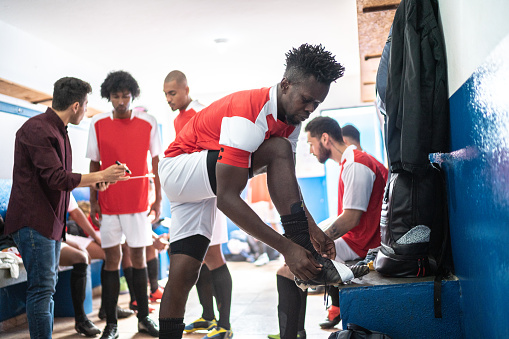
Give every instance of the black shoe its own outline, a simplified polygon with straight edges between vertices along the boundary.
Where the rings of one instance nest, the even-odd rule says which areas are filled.
[[[117,319],[121,319],[126,318],[134,314],[135,312],[129,309],[124,309],[117,305]],[[103,307],[99,311],[98,315],[99,319],[103,320],[106,319],[106,313]]]
[[[93,324],[90,320],[86,319],[86,320],[80,322],[76,322],[75,326],[75,330],[80,334],[83,334],[88,337],[95,337],[96,335],[101,333],[101,330]]]
[[[138,332],[142,333],[146,333],[154,337],[159,337],[159,332],[158,325],[149,317],[147,316],[139,320],[138,325]]]
[[[337,316],[331,320],[327,317],[324,322],[320,323],[319,326],[323,329],[330,329],[335,327],[341,320],[341,315],[339,315]]]
[[[114,339],[119,338],[118,328],[118,324],[108,323],[106,326],[100,339]]]
[[[321,257],[317,252],[314,258],[318,263],[322,264],[322,270],[318,276],[312,279],[305,281],[295,277],[295,281],[298,287],[304,291],[308,288],[315,288],[318,286],[338,286],[343,283],[342,279],[335,265],[342,265],[339,263],[333,261],[327,258]],[[347,266],[352,271],[354,279],[365,275],[369,273],[369,267],[365,265],[358,265],[354,266]]]

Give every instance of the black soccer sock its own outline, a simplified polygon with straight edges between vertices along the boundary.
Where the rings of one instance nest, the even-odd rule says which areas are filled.
[[[86,296],[87,269],[88,264],[84,263],[73,264],[73,268],[71,272],[70,281],[71,296],[75,315],[75,322],[81,322],[87,319],[83,304]]]
[[[123,268],[124,276],[125,277],[129,292],[130,296],[130,303],[132,303],[137,300],[134,292],[133,273],[133,267],[129,267],[127,268]]]
[[[105,280],[104,274],[105,270],[105,262],[104,259],[101,268],[100,275],[100,279],[102,285]],[[105,294],[101,293],[101,301],[100,310],[103,310],[104,308],[105,303],[104,299],[104,295]]]
[[[328,293],[331,299],[331,303],[334,307],[335,306],[339,307],[339,288],[337,287],[332,286],[328,286]]]
[[[285,232],[284,236],[292,241],[310,251],[311,253],[315,254],[316,252],[310,240],[308,222],[307,217],[303,208],[302,202],[298,202],[291,205],[291,214],[281,216],[281,223],[283,228]]]
[[[183,322],[184,318],[159,318],[159,338],[164,339],[181,339],[185,325]]]
[[[232,285],[232,281],[230,272],[226,264],[218,268],[211,271],[212,281],[214,293],[216,297],[216,301],[219,314],[218,326],[230,331],[230,313],[231,305]]]
[[[150,285],[151,293],[152,293],[156,292],[159,287],[158,282],[158,259],[156,256],[155,258],[149,261],[147,261],[147,266],[148,278]]]
[[[148,283],[147,278],[147,271],[146,267],[141,269],[137,269],[133,267],[133,282],[134,292],[136,299],[138,307],[138,311],[137,318],[142,319],[149,315],[148,303],[147,284]]]
[[[298,321],[298,331],[301,331],[305,329],[305,318],[306,314],[307,300],[308,290],[302,291],[299,287],[298,290],[300,298],[300,303]]]
[[[104,270],[102,274],[104,278],[102,281],[102,296],[103,304],[106,314],[106,322],[117,324],[117,307],[120,285],[119,276],[119,270],[111,271]]]
[[[304,295],[300,289],[296,286],[295,281],[279,275],[276,275],[277,279],[278,301],[278,314],[280,333],[280,339],[293,339],[297,337],[297,333],[301,326],[300,321],[300,316],[303,311],[305,313],[306,304],[302,305],[302,299],[308,296],[306,291]],[[304,328],[303,323],[301,328]]]
[[[203,264],[200,271],[198,280],[196,286],[200,303],[203,309],[202,317],[206,320],[211,320],[215,318],[214,310],[213,305],[213,294],[212,277],[211,272],[205,264]]]

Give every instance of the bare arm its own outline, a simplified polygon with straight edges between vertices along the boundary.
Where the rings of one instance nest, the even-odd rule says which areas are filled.
[[[95,230],[89,222],[86,216],[80,208],[77,208],[69,212],[70,217],[72,218],[83,231],[89,235],[99,244],[101,243],[100,241],[100,237],[98,237],[95,231]]]
[[[155,196],[155,200],[150,209],[149,214],[150,214],[153,210],[155,215],[154,217],[154,221],[152,222],[157,222],[159,219],[161,214],[161,210],[162,194],[161,187],[159,179],[158,170],[159,156],[156,156],[152,158],[152,167],[154,175],[155,175],[154,180]]]
[[[97,195],[97,191],[94,186],[90,186],[90,199],[91,209],[90,214],[92,222],[98,227],[100,227],[100,220],[102,219],[102,215],[100,207],[98,204]],[[100,168],[100,164],[99,162],[91,161],[90,164],[90,173],[96,173],[98,172]]]
[[[350,209],[345,209],[325,232],[325,234],[331,238],[331,239],[335,240],[339,238],[358,225],[361,217],[364,212],[360,210]]]
[[[114,183],[120,181],[128,180],[129,176],[125,176],[125,167],[122,165],[113,165],[105,169],[106,170],[99,171],[100,166],[98,162],[93,162],[98,165],[95,171],[92,172],[92,167],[89,174],[82,174],[80,183],[79,183],[78,187],[90,187],[95,185],[99,183]]]
[[[248,233],[272,247],[276,249],[284,256],[287,263],[294,274],[299,278],[306,280],[315,277],[319,272],[320,265],[315,262],[309,251],[287,239],[274,230],[262,221],[240,196],[241,193],[247,183],[248,177],[248,169],[217,163],[216,167],[217,189],[217,202],[218,208],[222,211],[236,224]]]

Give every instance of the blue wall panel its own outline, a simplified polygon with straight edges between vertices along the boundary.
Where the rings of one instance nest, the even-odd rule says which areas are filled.
[[[509,36],[496,48],[488,58],[450,99],[451,117],[451,139],[453,153],[437,156],[447,174],[452,245],[456,274],[460,280],[462,295],[461,301],[464,318],[465,335],[469,338],[509,338],[509,262],[507,251],[509,247],[509,105],[508,96],[509,62],[506,55],[509,50]]]

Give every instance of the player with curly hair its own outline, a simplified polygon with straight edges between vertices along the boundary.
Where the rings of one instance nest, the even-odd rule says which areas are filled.
[[[156,220],[159,219],[162,198],[158,175],[154,179],[156,198],[154,203],[149,207],[149,177],[124,182],[113,190],[98,193],[92,188],[90,196],[92,222],[100,228],[102,247],[105,253],[105,262],[101,272],[102,292],[102,303],[106,318],[106,325],[101,338],[118,338],[117,315],[117,306],[119,290],[119,269],[122,256],[121,244],[123,235],[128,246],[132,267],[124,271],[126,276],[132,275],[132,285],[137,304],[138,330],[157,337],[158,333],[157,323],[149,317],[149,311],[147,289],[147,280],[146,247],[152,245],[152,228],[147,215],[154,211]],[[153,171],[157,174],[159,158],[162,148],[156,119],[150,115],[130,108],[133,99],[139,97],[140,91],[137,81],[126,71],[116,71],[108,74],[101,87],[101,96],[111,102],[114,110],[93,116],[91,124],[86,156],[90,159],[90,172],[94,172],[111,164],[121,163],[128,167],[132,176],[142,177],[148,174],[147,154],[150,150]]]
[[[172,212],[172,226],[170,230],[170,249],[171,261],[169,277],[160,307],[160,338],[181,338],[184,327],[183,318],[189,292],[197,279],[200,267],[209,245],[215,218],[216,206],[242,229],[279,251],[284,257],[291,271],[304,282],[315,279],[328,284],[340,283],[341,277],[329,258],[335,258],[335,244],[317,226],[303,203],[295,172],[294,154],[301,125],[327,96],[331,83],[343,75],[344,67],[336,61],[334,56],[320,45],[304,44],[286,53],[286,70],[281,82],[272,87],[238,92],[220,99],[197,113],[183,128],[165,152],[165,158],[158,164],[162,187],[170,200]],[[282,225],[285,231],[284,237],[264,223],[240,196],[249,178],[267,171],[267,182],[272,201],[281,216]],[[207,338],[232,338],[232,329],[219,326],[213,331],[208,333]]]

